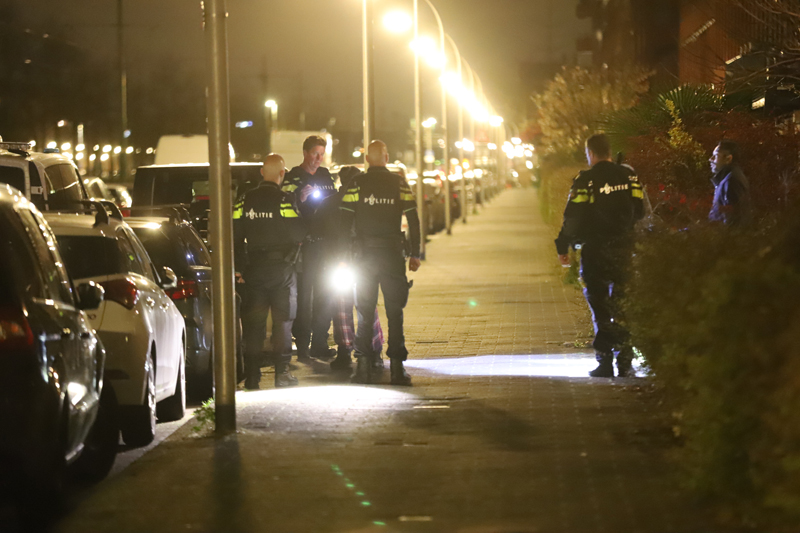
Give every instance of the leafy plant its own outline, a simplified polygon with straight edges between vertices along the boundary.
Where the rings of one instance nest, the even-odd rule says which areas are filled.
[[[194,414],[197,424],[193,427],[193,431],[197,433],[213,430],[215,425],[215,403],[213,398],[212,398],[205,401],[200,407],[195,410]]]

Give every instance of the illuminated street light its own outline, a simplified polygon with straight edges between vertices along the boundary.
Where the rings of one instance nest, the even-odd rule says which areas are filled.
[[[61,145],[61,150],[63,151],[67,151],[71,149],[71,143],[67,142],[66,142]]]
[[[504,121],[503,117],[499,116],[492,116],[490,119],[490,125],[493,127],[500,127],[503,123]]]
[[[85,150],[85,144],[81,143],[76,146],[76,151],[81,152]]]
[[[133,153],[134,152],[134,148],[132,146],[128,146],[125,150],[125,153],[129,155]]]
[[[112,146],[110,145],[104,145],[102,149],[103,153],[108,153],[112,151]]]
[[[34,148],[36,145],[37,144],[35,140],[31,140],[30,142],[29,140],[29,144],[31,148]]]
[[[386,14],[383,19],[384,26],[390,31],[394,33],[404,33],[410,30],[413,24],[413,22],[410,16],[404,12],[400,11],[394,11]]]
[[[422,122],[422,127],[425,128],[431,128],[437,124],[437,120],[433,117],[431,117],[426,120]]]
[[[97,157],[96,154],[92,153],[94,154],[90,154],[89,159],[89,161],[93,162],[95,161]]]
[[[84,153],[82,152],[78,152],[75,157],[76,160],[80,160],[84,159]]]
[[[488,143],[487,145],[488,149],[493,151],[497,150],[497,145],[494,143]]]
[[[58,120],[57,126],[60,128],[65,126],[66,125],[66,121],[64,120],[60,120],[59,122]]]
[[[519,137],[512,137],[511,142],[515,145],[519,145],[523,143]]]
[[[109,154],[107,153],[103,153],[100,158],[101,161],[104,162],[108,160],[109,158]]]
[[[119,154],[123,151],[122,150],[121,146],[116,146],[113,151],[114,154]]]
[[[46,144],[46,148],[51,149],[55,149],[57,148],[57,144],[55,141],[51,141]]]
[[[533,165],[534,166],[532,161],[528,160],[527,162],[526,160],[526,167],[529,169],[533,169]]]
[[[98,145],[94,145],[93,150],[95,152],[99,151],[100,150],[100,146]]]

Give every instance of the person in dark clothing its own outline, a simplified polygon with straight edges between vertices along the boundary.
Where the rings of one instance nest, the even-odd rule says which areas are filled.
[[[415,272],[420,266],[420,224],[414,196],[404,178],[390,172],[386,167],[389,157],[386,145],[380,141],[372,141],[367,150],[367,160],[370,166],[366,174],[357,175],[347,189],[341,207],[345,229],[354,227],[357,271],[356,282],[356,303],[358,319],[355,347],[357,366],[353,383],[372,383],[375,377],[372,365],[373,320],[377,305],[379,288],[383,292],[388,324],[388,343],[387,354],[390,359],[391,383],[395,385],[411,385],[411,378],[405,371],[403,363],[407,358],[403,328],[403,309],[408,301],[409,287],[406,272],[403,235],[401,229],[402,214],[406,215],[411,239],[410,270]]]
[[[333,327],[334,341],[338,347],[336,359],[330,363],[331,369],[336,372],[350,372],[352,361],[351,354],[354,350],[355,332],[354,313],[355,295],[353,286],[345,284],[335,288],[333,292]],[[350,165],[339,169],[340,188],[337,193],[325,199],[317,213],[325,223],[326,233],[324,239],[332,244],[342,237],[340,208],[342,199],[354,177],[362,172],[357,168]],[[383,362],[381,358],[382,347],[384,338],[378,313],[376,309],[373,327],[373,365],[378,371],[383,371]],[[351,235],[347,235],[330,255],[330,265],[335,268],[349,262],[351,258],[349,242],[353,239]]]
[[[709,214],[709,220],[722,223],[733,227],[740,227],[747,226],[751,221],[751,212],[749,183],[738,163],[738,147],[733,141],[723,140],[716,147],[710,159],[711,169],[713,174],[712,183],[715,187],[713,204]]]
[[[288,371],[291,354],[291,329],[297,307],[297,289],[294,263],[306,231],[300,215],[294,204],[294,197],[281,191],[280,185],[285,173],[284,159],[273,153],[266,158],[262,171],[264,181],[256,188],[247,192],[234,208],[234,248],[237,283],[244,283],[246,287],[243,309],[243,328],[245,368],[245,389],[258,389],[261,375],[261,354],[266,334],[266,319],[271,308],[273,325],[272,344],[275,367],[275,387],[295,386],[298,380]]]
[[[616,350],[618,375],[623,378],[632,375],[633,349],[628,343],[629,334],[623,323],[619,305],[623,292],[633,248],[633,226],[643,215],[643,190],[634,171],[629,167],[612,162],[609,140],[604,134],[591,136],[586,142],[586,155],[591,169],[582,172],[574,179],[565,211],[562,229],[555,242],[559,259],[563,266],[570,266],[569,247],[581,244],[581,274],[584,284],[584,295],[592,311],[595,336],[593,344],[599,366],[589,373],[593,377],[614,377],[613,361]]]
[[[286,175],[282,189],[287,193],[302,194],[297,199],[297,204],[301,214],[307,222],[309,233],[304,242],[300,266],[298,270],[298,304],[297,319],[294,324],[293,329],[299,361],[310,362],[310,356],[325,359],[333,356],[328,347],[328,332],[333,315],[331,290],[326,279],[326,272],[333,243],[325,239],[325,224],[321,216],[317,216],[317,211],[324,199],[336,193],[334,181],[327,168],[320,166],[324,159],[327,141],[319,136],[310,136],[304,141],[303,150],[304,163],[291,169]]]

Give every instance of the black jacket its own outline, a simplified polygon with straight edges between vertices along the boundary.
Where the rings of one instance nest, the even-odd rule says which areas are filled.
[[[643,215],[643,190],[634,171],[631,167],[607,161],[602,161],[595,164],[591,169],[581,172],[573,181],[569,199],[565,209],[562,228],[556,242],[557,252],[562,255],[568,253],[569,247],[578,243],[589,244],[602,244],[611,242],[631,235],[634,225]]]
[[[248,257],[273,252],[276,256],[288,255],[297,244],[305,238],[306,230],[303,220],[294,203],[293,195],[283,192],[277,184],[265,181],[256,188],[247,192],[234,207],[234,247],[236,272],[244,272]]]
[[[325,233],[324,223],[316,215],[317,210],[321,205],[324,199],[336,193],[335,183],[328,169],[324,167],[319,167],[315,174],[311,175],[298,165],[285,174],[282,190],[296,195],[295,200],[300,212],[307,222],[310,236],[315,239],[323,238]],[[315,190],[304,203],[300,201],[299,192],[307,185],[311,185]]]
[[[420,224],[413,193],[403,177],[393,173],[385,167],[371,166],[366,174],[357,175],[353,180],[343,196],[341,207],[345,229],[354,225],[356,240],[375,239],[400,239],[402,215],[405,214],[408,222],[411,244],[411,257],[420,257]]]
[[[712,183],[715,187],[713,204],[709,216],[709,220],[722,222],[732,226],[744,226],[750,223],[752,215],[751,210],[749,186],[748,180],[739,166],[734,164],[722,168],[712,179]]]

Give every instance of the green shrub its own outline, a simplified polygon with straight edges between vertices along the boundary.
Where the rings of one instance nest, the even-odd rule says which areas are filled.
[[[800,428],[797,421],[800,410],[800,347],[795,336],[800,322],[800,273],[794,264],[786,260],[776,238],[764,233],[734,233],[717,226],[698,226],[690,232],[653,233],[640,240],[635,259],[635,273],[628,293],[627,314],[635,344],[643,353],[657,383],[663,387],[674,416],[674,431],[682,444],[675,451],[676,463],[682,466],[685,484],[698,494],[717,502],[725,513],[743,523],[773,524],[782,519],[787,523],[800,518]]]

